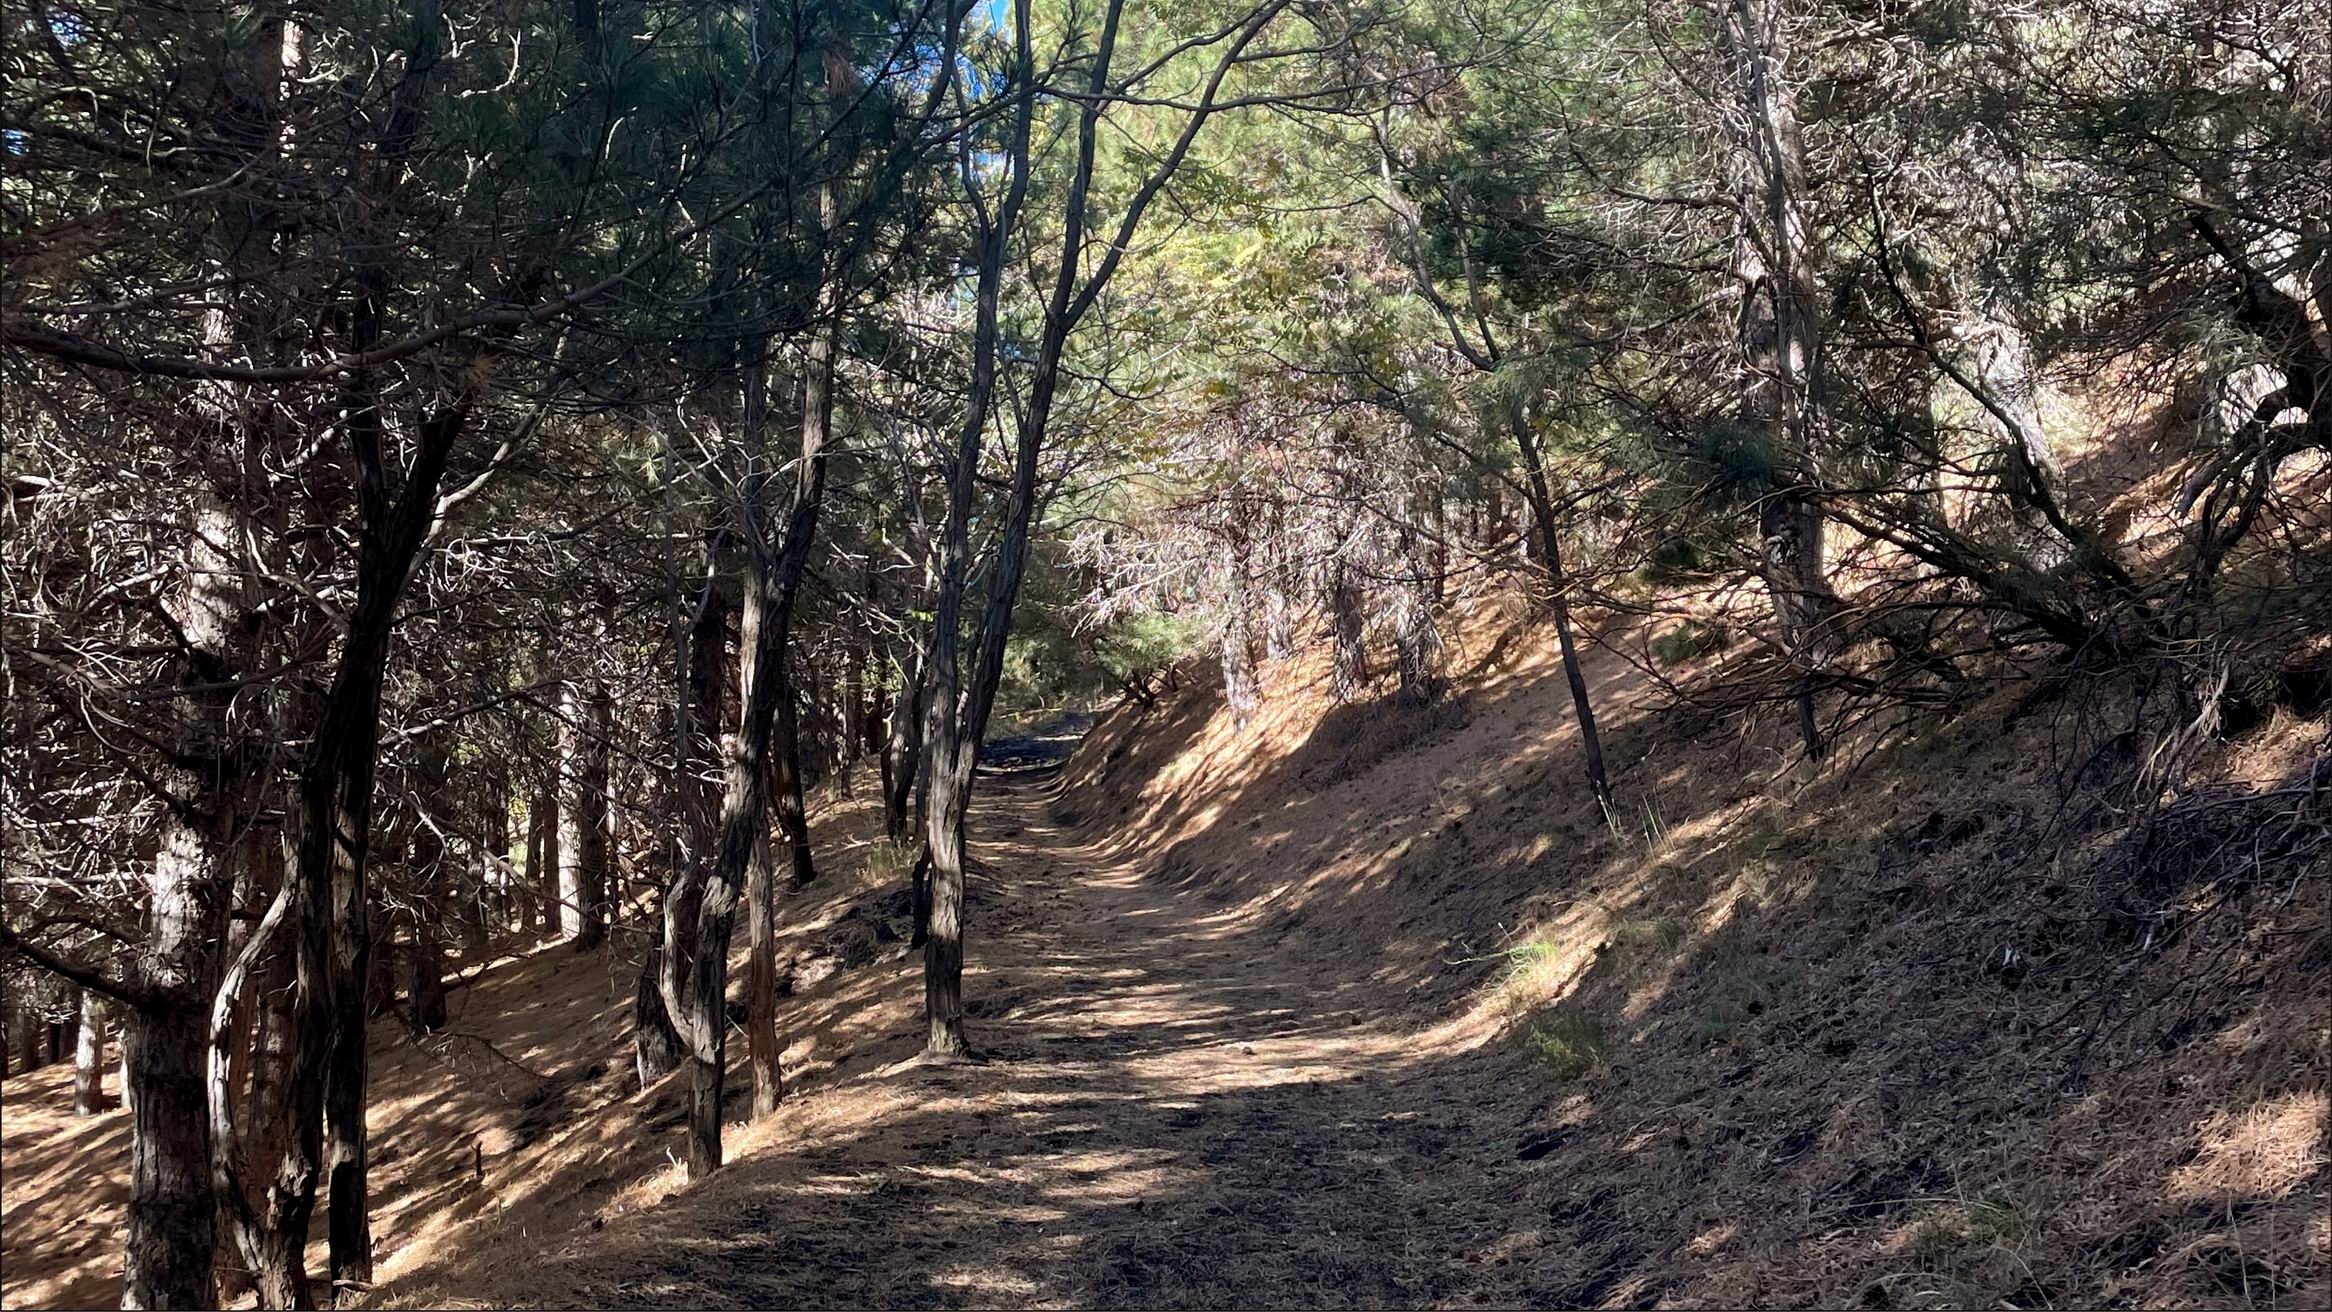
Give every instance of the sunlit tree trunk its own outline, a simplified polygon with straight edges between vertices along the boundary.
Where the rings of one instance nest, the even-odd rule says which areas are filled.
[[[147,931],[133,968],[144,1002],[124,1018],[125,1085],[133,1102],[131,1176],[123,1306],[136,1308],[209,1307],[214,1297],[215,1228],[211,1192],[202,1022],[218,980],[239,817],[229,760],[231,703],[238,660],[234,646],[243,588],[232,550],[238,527],[224,506],[205,500],[191,517],[184,583],[175,610],[187,661],[178,698],[174,761],[164,778],[170,799],[148,881]]]
[[[78,1024],[73,1091],[73,1110],[79,1116],[91,1116],[104,1112],[103,1083],[105,1066],[106,1020],[103,1001],[94,991],[82,990],[79,995]]]
[[[605,688],[586,676],[576,676],[564,684],[560,741],[561,802],[559,809],[559,875],[561,935],[576,951],[596,949],[605,936],[605,906],[609,886],[607,813],[609,702]]]

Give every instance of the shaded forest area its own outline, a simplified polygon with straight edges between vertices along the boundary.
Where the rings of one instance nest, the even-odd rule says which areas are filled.
[[[144,5],[7,0],[0,157],[6,735],[0,738],[8,1305],[86,1301],[93,1280],[131,1307],[771,1300],[872,1303],[2306,1305],[2328,1286],[2326,803],[2332,756],[2332,14],[2299,0],[1510,2],[1023,0]],[[949,1240],[1008,1270],[912,1251],[915,1227],[987,1197],[1077,1231],[1067,1252],[981,1220]],[[812,1183],[922,1161],[925,1183],[820,1213]],[[568,1244],[569,1274],[526,1285],[478,1258],[494,1244]],[[1346,1236],[1292,1267],[1224,1217]],[[1353,1229],[1412,1224],[1439,1246],[1355,1248]],[[66,1225],[120,1181],[120,1228]],[[1799,1124],[1788,1095],[1811,1087],[1840,1112]],[[1206,1239],[1158,1248],[1151,1205]],[[1182,1190],[1188,1153],[1237,1201]],[[2032,1143],[2062,1169],[2000,1168]]]

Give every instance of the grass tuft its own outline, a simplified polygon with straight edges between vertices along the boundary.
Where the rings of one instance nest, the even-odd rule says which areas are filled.
[[[1610,1040],[1602,1023],[1595,1017],[1575,1014],[1556,1017],[1532,1027],[1528,1038],[1557,1080],[1573,1080],[1582,1078],[1604,1065]]]

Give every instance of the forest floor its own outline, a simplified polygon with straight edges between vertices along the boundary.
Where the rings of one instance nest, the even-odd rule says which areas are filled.
[[[385,1021],[374,1035],[376,1304],[410,1306],[2322,1306],[2332,1286],[2332,1166],[2326,1150],[2332,943],[2318,814],[2332,729],[2323,710],[2278,710],[2214,761],[2192,826],[2134,853],[2116,812],[2062,772],[2070,713],[1993,705],[1861,733],[1819,771],[1794,765],[1781,735],[1726,733],[1650,688],[1642,635],[1608,634],[1589,663],[1628,817],[1601,817],[1579,778],[1565,692],[1540,631],[1485,609],[1451,631],[1454,692],[1435,707],[1333,706],[1320,662],[1278,670],[1259,710],[1236,716],[1207,681],[1104,717],[1062,765],[1067,732],[1022,735],[982,774],[974,820],[966,994],[978,1064],[922,1064],[919,956],[903,943],[902,871],[862,803],[829,795],[816,810],[822,876],[781,908],[787,1098],[774,1116],[727,1126],[728,1167],[694,1184],[678,1168],[678,1084],[631,1087],[626,959],[547,946],[497,961],[457,989],[452,1033],[423,1039]],[[7,1081],[7,1305],[97,1305],[114,1294],[123,1117],[66,1118],[62,1068]]]
[[[851,1101],[879,1098],[847,1128],[741,1164],[724,1178],[592,1235],[506,1293],[548,1303],[772,1306],[1413,1304],[1518,1297],[1522,1287],[1491,1275],[1497,1248],[1518,1229],[1516,1106],[1430,1056],[1445,1055],[1364,979],[1330,983],[1276,951],[1273,927],[1177,893],[1149,865],[1057,821],[1058,767],[986,775],[975,836],[986,878],[970,997],[977,1064],[938,1068],[898,1059],[863,1077]]]

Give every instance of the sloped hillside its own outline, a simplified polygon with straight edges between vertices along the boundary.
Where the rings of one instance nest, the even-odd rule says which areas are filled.
[[[1649,634],[1619,634],[1590,664],[1622,801],[1608,822],[1579,778],[1550,636],[1490,611],[1477,611],[1455,637],[1456,692],[1439,707],[1331,706],[1323,667],[1302,662],[1272,672],[1264,705],[1243,721],[1207,686],[1106,718],[1076,758],[1067,804],[1086,823],[1157,853],[1154,879],[1270,926],[1275,945],[1323,979],[1363,977],[1425,1034],[1484,1050],[1467,1096],[1510,1109],[1529,1223],[1476,1256],[1536,1268],[1496,1292],[1575,1305],[2314,1306],[2332,1290],[2327,1154],[2327,728],[2322,706],[2281,707],[2199,754],[2183,795],[2141,816],[2139,745],[2099,730],[2101,693],[2007,694],[1943,720],[1863,729],[1815,771],[1784,765],[1784,743],[1717,722],[1648,689]]]
[[[639,1090],[632,1062],[631,1017],[637,946],[620,941],[580,955],[564,944],[517,944],[504,956],[452,982],[447,1028],[424,1036],[394,1016],[375,1020],[371,1036],[373,1229],[384,1303],[440,1305],[454,1295],[428,1292],[436,1274],[459,1269],[523,1292],[528,1269],[514,1261],[670,1190],[686,1077]],[[864,803],[828,795],[815,818],[815,837],[828,862],[818,881],[786,899],[780,942],[786,1075],[800,1088],[817,1088],[913,1021],[897,979],[905,971],[904,902],[889,894],[890,867],[869,862],[867,832],[880,823]],[[127,1195],[129,1114],[73,1117],[68,1062],[5,1081],[4,1303],[8,1307],[111,1307],[121,1296],[120,1218]],[[744,1152],[766,1139],[768,1126],[733,1130]],[[319,1218],[308,1269],[323,1269]],[[732,1100],[749,1096],[742,1074],[733,1077]]]
[[[898,934],[900,871],[850,804],[828,797],[819,818],[827,874],[783,909],[797,986],[782,1011],[790,1094],[776,1116],[734,1127],[729,1166],[695,1185],[677,1168],[679,1087],[628,1087],[628,975],[605,958],[546,948],[498,962],[457,991],[452,1038],[375,1032],[381,1286],[358,1301],[381,1306],[2321,1306],[2332,1287],[2325,991],[2332,972],[2323,823],[2328,727],[2322,706],[2268,706],[2240,733],[2193,744],[2180,794],[2141,814],[2131,803],[2148,754],[2096,730],[2102,693],[2007,693],[1948,717],[1866,725],[1817,770],[1791,766],[1784,744],[1675,701],[1643,672],[1655,634],[1619,628],[1589,657],[1622,806],[1606,818],[1578,776],[1565,693],[1545,633],[1488,604],[1452,626],[1452,692],[1430,707],[1332,705],[1323,668],[1301,660],[1268,671],[1262,705],[1243,720],[1206,680],[1104,717],[1065,766],[986,775],[976,819],[968,994],[981,1064],[918,1063],[920,977]],[[72,1122],[55,1069],[7,1081],[7,1299],[11,1306],[110,1302],[119,1266],[102,1233],[126,1166],[120,1114]]]

